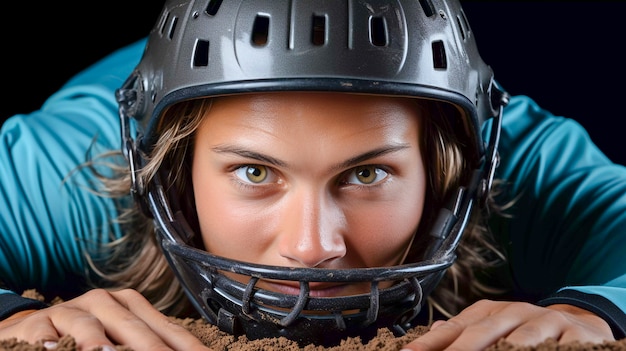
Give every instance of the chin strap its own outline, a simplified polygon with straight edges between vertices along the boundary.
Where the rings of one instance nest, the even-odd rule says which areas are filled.
[[[500,139],[502,120],[504,107],[509,103],[510,96],[493,83],[490,88],[490,102],[497,112],[493,118],[489,133],[489,140],[486,151],[481,163],[481,167],[475,170],[467,187],[459,187],[447,205],[440,210],[429,234],[433,238],[425,251],[424,259],[431,259],[451,254],[456,248],[473,210],[475,201],[480,209],[487,208],[488,199],[495,175],[495,171],[499,162],[498,150]]]
[[[477,196],[480,206],[483,207],[486,205],[495,175],[495,171],[499,163],[499,158],[498,151],[500,140],[502,122],[504,107],[510,102],[510,96],[505,92],[495,87],[494,83],[490,90],[491,105],[497,107],[497,112],[490,127],[490,134],[487,151],[485,156],[483,170],[486,171],[485,177],[481,180],[477,192]]]
[[[120,121],[121,143],[121,149],[128,163],[131,183],[130,193],[137,205],[145,216],[149,218],[153,217],[145,197],[146,192],[146,188],[142,178],[138,176],[139,171],[143,165],[143,159],[140,155],[136,147],[141,136],[137,136],[137,142],[131,135],[131,117],[136,115],[143,106],[143,94],[137,90],[140,85],[138,75],[132,74],[127,80],[122,87],[116,90],[115,95],[119,106],[118,111]]]

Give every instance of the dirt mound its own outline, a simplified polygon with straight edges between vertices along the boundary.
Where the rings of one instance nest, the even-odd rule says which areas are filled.
[[[216,327],[198,319],[182,319],[171,317],[173,321],[183,326],[202,341],[206,345],[215,351],[266,351],[270,350],[295,351],[398,351],[409,342],[425,332],[428,328],[424,326],[419,326],[411,330],[405,336],[395,337],[388,329],[380,329],[377,336],[365,344],[358,338],[348,338],[339,345],[334,347],[326,347],[311,345],[300,347],[294,342],[283,337],[254,340],[249,340],[245,337],[235,337],[220,330]],[[559,346],[554,340],[548,340],[534,347],[518,347],[502,341],[490,347],[485,351],[583,351],[587,350],[600,351],[626,351],[626,338],[618,341],[595,344],[589,344],[573,343]],[[41,344],[31,344],[14,339],[0,340],[0,351],[47,351]],[[59,342],[56,351],[78,351],[74,339],[70,336],[63,336]],[[42,299],[40,295],[31,290],[23,294],[28,297]],[[133,351],[129,348],[122,345],[117,347],[117,351]]]

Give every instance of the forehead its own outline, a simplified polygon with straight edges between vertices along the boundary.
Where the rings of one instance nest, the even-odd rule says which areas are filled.
[[[272,121],[286,123],[292,126],[299,125],[312,128],[319,124],[344,128],[361,126],[366,128],[404,122],[409,118],[418,123],[422,110],[418,99],[375,95],[322,92],[274,92],[258,94],[244,94],[214,98],[211,109],[207,111],[206,116],[208,120],[224,122],[237,122],[260,123],[259,128]]]
[[[350,94],[281,92],[273,93],[222,97],[215,99],[212,106],[206,113],[197,135],[198,145],[221,148],[244,150],[259,152],[293,163],[324,164],[342,161],[373,150],[403,145],[419,152],[420,121],[421,114],[416,102],[412,99]]]

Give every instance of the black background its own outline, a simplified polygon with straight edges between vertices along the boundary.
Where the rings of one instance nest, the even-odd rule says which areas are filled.
[[[497,80],[512,94],[523,94],[531,96],[542,106],[556,114],[573,118],[585,126],[598,146],[617,163],[626,164],[625,129],[624,125],[626,63],[624,51],[626,28],[626,1],[560,2],[555,1],[529,2],[462,1],[483,58],[494,69]],[[47,96],[55,91],[70,77],[113,50],[145,36],[156,20],[163,0],[112,0],[105,2],[80,1],[48,2],[37,4],[25,2],[12,3],[13,10],[3,12],[4,18],[0,25],[3,36],[2,42],[3,90],[0,108],[0,122],[14,113],[26,113],[38,108]]]

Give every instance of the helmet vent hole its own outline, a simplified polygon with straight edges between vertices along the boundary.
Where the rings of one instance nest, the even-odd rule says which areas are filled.
[[[175,31],[177,27],[178,19],[178,17],[174,16],[171,21],[168,31],[168,38],[171,39],[173,38]]]
[[[464,25],[464,27],[466,31],[468,34],[472,32],[471,31],[469,23],[467,19],[467,18],[463,12],[461,12],[460,15],[461,20]]]
[[[442,40],[433,41],[432,45],[433,63],[433,67],[437,69],[447,69],[447,62],[445,48]]]
[[[462,40],[466,40],[466,34],[465,29],[461,21],[461,19],[458,15],[456,18],[457,20],[457,24],[459,28],[460,33],[462,37]]]
[[[208,66],[209,56],[209,49],[210,45],[209,41],[205,40],[198,40],[195,49],[193,59],[193,63],[195,67],[204,67]]]
[[[320,46],[324,45],[326,40],[326,17],[324,16],[314,15],[312,19],[312,35],[311,39],[313,45]]]
[[[269,30],[270,20],[268,16],[261,15],[257,15],[254,21],[252,31],[251,39],[253,44],[257,46],[263,46],[267,44],[269,35]]]
[[[213,16],[217,13],[222,3],[222,0],[210,0],[205,10],[205,11],[208,15]]]
[[[168,22],[169,16],[170,13],[168,12],[163,14],[158,25],[159,31],[160,34],[163,35],[165,31],[165,27],[167,22]]]
[[[171,13],[167,13],[163,18],[162,22],[160,24],[160,31],[161,35],[167,35],[168,38],[171,39],[173,38],[176,28],[178,20],[179,19],[175,16],[171,16]]]
[[[386,46],[388,43],[388,36],[387,25],[384,17],[377,16],[370,18],[370,42],[375,46]]]
[[[432,3],[432,1],[428,0],[420,0],[419,2],[426,16],[429,17],[433,16],[435,13],[435,9]]]

